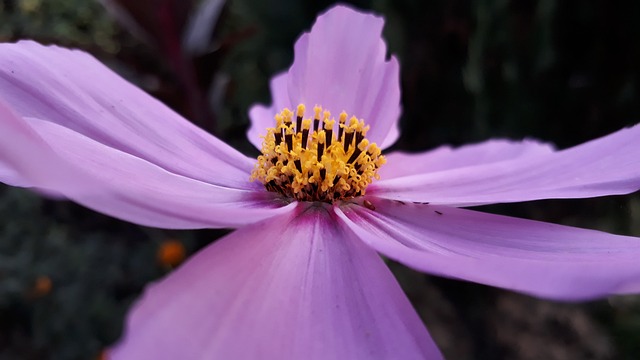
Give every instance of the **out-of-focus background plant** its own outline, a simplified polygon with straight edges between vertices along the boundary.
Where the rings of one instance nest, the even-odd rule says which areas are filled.
[[[496,137],[545,139],[565,148],[640,121],[640,1],[479,0],[475,1],[362,0],[349,3],[382,14],[386,17],[385,38],[402,63],[403,110],[401,138],[394,148],[415,151],[431,148],[443,143],[460,144]],[[256,154],[243,136],[248,125],[247,110],[253,102],[269,102],[268,79],[291,64],[293,41],[331,1],[187,0],[0,0],[0,42],[27,38],[84,49],[203,128],[228,141],[246,154]],[[170,272],[186,257],[222,235],[225,231],[166,231],[140,227],[115,220],[70,203],[47,200],[23,190],[0,186],[0,359],[96,359],[120,335],[124,315],[145,284]],[[579,304],[550,302],[487,287],[426,276],[392,263],[394,272],[448,359],[636,359],[640,351],[640,296],[626,296]],[[546,201],[489,207],[492,212],[640,236],[640,199],[639,195],[586,200]]]

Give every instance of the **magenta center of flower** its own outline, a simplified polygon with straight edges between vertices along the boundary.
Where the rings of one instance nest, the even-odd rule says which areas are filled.
[[[386,161],[378,146],[365,138],[369,128],[362,119],[352,116],[347,122],[348,114],[343,111],[338,118],[338,125],[329,111],[315,105],[313,118],[304,118],[305,106],[301,103],[297,108],[294,121],[294,113],[286,108],[275,116],[276,127],[268,128],[263,143],[262,152],[251,176],[252,181],[258,180],[264,184],[266,189],[300,201],[319,201],[331,203],[340,200],[345,200],[364,195],[366,188],[373,180],[379,178],[377,171]]]

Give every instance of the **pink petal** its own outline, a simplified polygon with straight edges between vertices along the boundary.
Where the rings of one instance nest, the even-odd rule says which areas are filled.
[[[406,176],[453,169],[477,165],[541,155],[553,152],[553,146],[549,144],[527,139],[522,141],[515,141],[500,139],[493,139],[481,143],[466,145],[455,148],[445,145],[423,153],[410,153],[394,152],[384,156],[387,158],[387,164],[380,168],[379,172],[381,179],[388,179]]]
[[[317,104],[331,111],[335,117],[343,110],[365,120],[371,127],[367,137],[385,148],[395,142],[399,134],[398,127],[398,119],[400,115],[399,65],[395,57],[387,58],[387,50],[381,34],[384,23],[382,18],[359,12],[344,6],[336,6],[318,17],[310,32],[303,34],[295,44],[295,60],[287,75],[272,82],[274,101],[270,116],[264,107],[252,110],[250,114],[253,124],[249,136],[252,143],[256,144],[256,133],[263,134],[265,121],[272,127],[274,113],[285,106],[292,108],[303,102],[310,108]],[[288,101],[280,102],[283,94],[288,94]],[[289,87],[285,90],[281,82],[285,80]]]
[[[272,100],[272,105],[268,107],[261,105],[254,105],[250,110],[249,114],[251,121],[251,125],[248,131],[247,136],[250,142],[258,149],[262,148],[263,139],[260,137],[266,135],[266,128],[275,127],[275,123],[274,116],[286,107],[291,108],[295,105],[290,104],[289,96],[287,86],[287,73],[282,73],[272,78],[270,84]]]
[[[7,166],[25,182],[43,192],[70,199],[96,210],[122,219],[144,225],[166,228],[234,227],[251,223],[292,210],[295,205],[288,205],[269,192],[228,188],[203,182],[170,172],[143,159],[105,145],[58,124],[32,118],[20,119],[14,115],[0,101],[0,135],[0,164]]]
[[[455,206],[469,206],[494,203],[514,202],[553,198],[581,198],[630,193],[640,189],[640,125],[622,130],[612,134],[562,151],[518,158],[508,161],[503,161],[396,178],[374,182],[368,189],[368,194],[390,199],[425,202]]]
[[[337,227],[327,209],[316,205],[300,205],[300,215],[278,217],[263,223],[242,228],[206,248],[165,279],[149,287],[130,313],[124,337],[111,353],[112,359],[402,359],[440,359],[440,355],[426,330],[390,272],[375,252],[354,238],[348,237]]]
[[[0,163],[0,180],[7,185],[23,187],[28,186],[20,176],[8,165]]]
[[[70,129],[103,144],[146,160],[173,173],[219,185],[247,189],[254,188],[248,181],[248,175],[255,161],[244,156],[222,142],[193,125],[158,101],[126,81],[84,52],[52,46],[46,47],[34,42],[21,42],[16,44],[0,44],[0,99],[11,106],[14,112],[21,117],[31,117],[49,121]]]
[[[443,206],[420,205],[370,198],[377,210],[371,211],[359,206],[348,207],[337,213],[361,239],[378,251],[409,266],[429,273],[501,287],[544,297],[565,300],[587,299],[617,293],[640,292],[640,238],[615,235],[602,232],[508,217]]]

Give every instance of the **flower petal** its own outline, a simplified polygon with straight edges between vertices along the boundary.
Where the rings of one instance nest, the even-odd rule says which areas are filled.
[[[242,188],[252,188],[247,176],[253,167],[253,161],[217,139],[191,124],[161,103],[117,75],[86,53],[54,46],[46,47],[34,42],[25,41],[14,44],[0,44],[0,99],[11,106],[14,112],[21,117],[31,117],[49,121],[70,129],[103,144],[149,161],[171,172],[218,185]]]
[[[359,241],[341,232],[326,209],[312,205],[303,210],[301,204],[300,215],[275,218],[261,224],[242,228],[206,248],[165,279],[149,287],[130,313],[124,337],[110,354],[113,359],[388,359],[439,359],[441,355],[392,275],[377,254]]]
[[[630,193],[640,189],[640,125],[622,130],[612,134],[565,150],[533,156],[520,157],[509,161],[503,161],[390,179],[375,182],[367,189],[368,194],[390,199],[425,202],[455,206],[469,206],[496,203],[514,202],[553,198],[581,198]]]
[[[0,182],[13,186],[24,187],[28,186],[20,176],[10,166],[6,164],[2,164],[0,161]]]
[[[444,206],[418,205],[371,198],[377,210],[371,211],[355,205],[337,213],[361,239],[378,251],[411,267],[434,274],[482,283],[555,299],[571,300],[592,298],[617,293],[640,292],[640,238],[615,235],[602,232],[489,214]]]
[[[247,136],[249,140],[257,149],[261,150],[263,141],[262,136],[266,135],[266,128],[275,127],[275,123],[274,116],[286,107],[293,107],[290,103],[287,86],[287,73],[282,73],[272,78],[270,85],[272,100],[272,105],[268,107],[261,105],[254,105],[250,110],[249,114],[251,121],[251,125],[248,131]]]
[[[68,198],[98,211],[129,221],[144,225],[167,228],[235,227],[251,223],[292,210],[295,205],[286,205],[273,194],[265,191],[246,190],[221,187],[172,173],[152,163],[116,149],[112,148],[55,123],[31,118],[20,119],[0,102],[0,135],[0,163],[20,176],[20,184],[34,187],[43,192]]]
[[[413,153],[393,152],[385,156],[388,162],[378,170],[382,179],[389,179],[406,176],[453,169],[515,159],[546,154],[553,152],[553,145],[529,139],[521,141],[516,141],[501,139],[493,139],[481,143],[466,145],[455,148],[445,145],[423,153]]]
[[[399,134],[397,126],[400,113],[399,65],[394,57],[386,61],[386,46],[380,35],[384,24],[383,19],[369,14],[364,14],[344,6],[336,6],[318,17],[310,32],[302,35],[295,45],[295,60],[288,74],[288,91],[291,107],[303,102],[309,106],[317,104],[331,111],[336,115],[343,110],[364,120],[372,127],[367,135],[370,141],[376,142],[385,148],[394,143]]]

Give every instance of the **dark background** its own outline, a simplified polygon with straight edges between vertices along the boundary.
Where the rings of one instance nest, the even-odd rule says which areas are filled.
[[[569,1],[533,0],[452,1],[366,0],[350,2],[361,9],[370,9],[386,17],[385,37],[391,51],[398,56],[402,65],[403,108],[402,135],[394,149],[420,151],[446,143],[457,145],[497,137],[520,139],[528,137],[551,141],[562,149],[640,122],[640,1]],[[98,2],[83,0],[0,0],[0,42],[28,38],[84,49],[191,120],[249,154],[256,154],[243,136],[248,126],[247,109],[252,103],[269,101],[268,78],[291,65],[293,42],[332,1],[290,1],[232,0],[192,31],[200,37],[195,51],[181,40],[197,11],[198,0],[105,0],[110,13]],[[115,220],[67,202],[48,201],[24,190],[0,186],[0,359],[99,359],[102,350],[118,339],[126,310],[147,282],[167,274],[179,262],[182,249],[189,255],[223,235],[225,231],[168,231],[144,228]],[[427,276],[393,263],[389,264],[448,359],[636,359],[640,353],[640,296],[625,296],[578,304],[551,302],[488,287]],[[583,200],[554,200],[486,207],[482,210],[629,235],[640,236],[640,199],[639,195]],[[120,17],[113,10],[113,4],[120,4]]]

